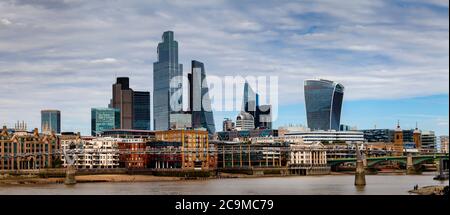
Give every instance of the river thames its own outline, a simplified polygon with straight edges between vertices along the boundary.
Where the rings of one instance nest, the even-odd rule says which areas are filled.
[[[425,173],[422,175],[366,175],[367,185],[363,188],[358,188],[353,185],[354,181],[354,175],[299,176],[279,177],[241,178],[197,180],[153,182],[119,182],[79,183],[75,185],[69,186],[62,184],[0,185],[0,195],[115,195],[201,195],[205,194],[214,195],[409,195],[408,191],[412,189],[416,184],[420,186],[437,185],[448,185],[450,181],[439,181],[433,180],[434,173]]]

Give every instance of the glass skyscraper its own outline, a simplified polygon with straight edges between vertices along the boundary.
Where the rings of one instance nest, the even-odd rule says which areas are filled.
[[[154,127],[155,130],[169,130],[170,115],[181,112],[181,109],[177,110],[175,106],[177,105],[182,108],[182,85],[181,81],[171,86],[171,82],[174,77],[178,77],[181,78],[183,74],[182,64],[178,64],[178,43],[174,39],[174,34],[171,30],[163,33],[162,42],[158,44],[157,52],[158,56],[158,61],[154,63],[153,83],[154,93],[153,99]],[[171,96],[179,98],[174,102],[170,100],[174,99]]]
[[[150,93],[148,92],[138,91],[134,91],[133,96],[133,129],[140,130],[150,130]]]
[[[59,110],[42,110],[41,113],[41,130],[44,134],[45,133],[49,134],[53,132],[58,133],[58,134],[61,133],[61,114]]]
[[[192,113],[192,128],[205,128],[211,135],[215,133],[215,127],[212,109],[211,105],[211,101],[208,93],[209,89],[206,80],[206,74],[203,62],[193,60],[192,63],[191,73],[187,75],[190,83],[190,101],[189,106]]]
[[[120,111],[119,109],[111,108],[92,108],[91,111],[91,134],[92,136],[96,136],[100,134],[105,130],[118,129],[120,128],[120,117],[121,119]]]
[[[316,80],[306,80],[304,85],[305,105],[306,105],[307,121],[308,127],[312,130],[339,130],[341,112],[344,90],[344,86],[338,83],[327,80],[320,79]]]

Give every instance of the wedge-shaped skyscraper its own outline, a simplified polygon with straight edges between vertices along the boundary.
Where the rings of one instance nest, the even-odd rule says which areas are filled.
[[[211,108],[211,101],[209,96],[209,92],[208,86],[206,80],[206,74],[204,64],[201,62],[193,60],[192,63],[191,72],[188,77],[190,84],[190,100],[189,104],[192,115],[192,128],[205,128],[211,135],[215,133],[215,127],[212,109]]]

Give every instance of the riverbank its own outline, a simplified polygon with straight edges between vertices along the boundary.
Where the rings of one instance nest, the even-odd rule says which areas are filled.
[[[427,186],[421,187],[416,190],[412,190],[408,191],[410,193],[420,195],[444,195],[444,190],[445,186],[437,185],[433,185],[435,186]]]
[[[75,176],[77,183],[87,183],[110,182],[150,182],[173,181],[177,181],[182,180],[182,178],[176,177],[159,176],[147,175],[129,175],[109,174],[111,175],[105,174],[100,175],[85,175]],[[11,177],[4,179],[0,179],[0,184],[10,185],[25,184],[59,184],[64,183],[64,178],[50,178],[30,177],[26,177],[20,176],[18,177]]]

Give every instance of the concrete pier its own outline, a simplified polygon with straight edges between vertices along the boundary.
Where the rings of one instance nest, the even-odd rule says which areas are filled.
[[[420,174],[420,171],[417,171],[413,163],[413,161],[412,154],[410,153],[407,154],[407,158],[406,173],[409,174]]]
[[[364,160],[362,157],[358,144],[356,144],[356,153],[357,157],[355,175],[355,186],[364,186],[366,185],[365,174]]]
[[[365,186],[366,184],[365,176],[365,172],[364,165],[362,160],[358,160],[356,163],[355,178],[355,186]]]
[[[66,175],[65,179],[64,184],[68,185],[72,185],[76,184],[76,178],[75,180],[76,171],[76,167],[71,165],[69,165],[66,170]]]

